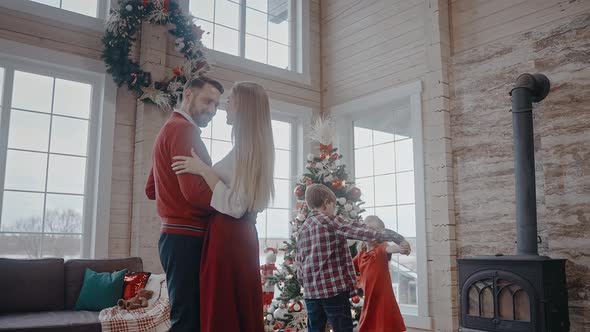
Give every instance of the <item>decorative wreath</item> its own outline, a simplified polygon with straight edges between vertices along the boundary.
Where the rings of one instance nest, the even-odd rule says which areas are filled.
[[[111,74],[115,82],[119,87],[125,84],[140,100],[153,103],[162,109],[168,109],[175,106],[183,91],[183,87],[187,80],[205,73],[210,67],[207,61],[201,39],[204,31],[192,23],[192,18],[187,17],[182,11],[177,2],[168,0],[119,0],[120,9],[112,9],[106,21],[106,30],[102,40],[104,45],[102,56],[107,68],[107,72]],[[129,58],[129,53],[142,22],[160,25],[174,25],[168,32],[176,38],[175,42],[176,50],[183,54],[187,61],[185,65],[172,69],[171,77],[159,82],[152,82],[151,73],[142,70],[139,63]]]

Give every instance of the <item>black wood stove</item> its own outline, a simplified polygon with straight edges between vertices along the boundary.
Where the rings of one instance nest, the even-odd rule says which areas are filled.
[[[514,141],[514,157],[516,184],[516,205],[517,255],[511,256],[495,255],[458,259],[460,311],[460,331],[465,332],[485,331],[544,332],[559,332],[570,331],[565,269],[565,260],[538,255],[533,129],[532,112],[532,103],[541,101],[548,95],[550,85],[549,80],[542,74],[524,74],[519,76],[511,92]]]

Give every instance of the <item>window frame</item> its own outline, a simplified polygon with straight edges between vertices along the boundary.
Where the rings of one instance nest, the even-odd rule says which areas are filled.
[[[294,69],[283,69],[245,58],[245,25],[246,13],[244,0],[234,0],[240,2],[239,47],[239,56],[232,55],[211,49],[206,50],[209,56],[212,64],[233,69],[239,70],[246,73],[257,75],[262,74],[267,77],[288,80],[307,85],[311,85],[310,66],[310,7],[309,0],[290,0],[290,6],[289,19],[291,23],[289,28],[290,34],[290,67]],[[189,2],[199,0],[178,0],[181,7],[185,12],[189,13]]]
[[[432,319],[429,308],[428,273],[428,267],[427,263],[428,255],[426,242],[427,240],[425,210],[425,190],[422,117],[422,109],[421,102],[422,87],[421,80],[392,88],[371,95],[363,96],[351,101],[332,107],[331,112],[336,121],[338,132],[337,143],[341,150],[346,152],[342,160],[350,167],[350,176],[355,179],[354,160],[354,136],[353,127],[354,121],[362,118],[365,113],[372,110],[380,111],[389,110],[393,111],[404,107],[409,108],[412,115],[413,150],[414,156],[414,176],[416,215],[416,255],[418,276],[417,281],[417,295],[418,311],[417,315],[403,314],[404,320],[408,327],[423,329],[432,329]]]
[[[307,137],[311,122],[312,111],[311,108],[281,101],[274,99],[270,99],[271,116],[272,120],[287,122],[291,124],[291,167],[289,187],[289,193],[293,192],[295,184],[299,176],[303,173],[306,157],[310,150],[310,146],[306,142],[305,137]],[[290,195],[289,203],[290,217],[297,201],[294,195]],[[290,237],[292,232],[291,225],[289,224],[288,236]]]
[[[26,13],[61,22],[78,26],[103,33],[104,31],[104,21],[106,18],[110,8],[110,0],[98,0],[97,17],[88,16],[67,10],[28,0],[3,0],[0,4],[0,8],[2,7],[17,11]]]
[[[0,211],[2,211],[8,142],[12,99],[13,77],[15,70],[50,76],[63,79],[92,84],[91,107],[89,120],[88,141],[84,195],[84,210],[80,258],[89,258],[108,257],[108,244],[110,215],[111,181],[99,181],[99,179],[111,179],[112,171],[116,97],[117,89],[113,82],[107,76],[101,62],[74,55],[0,39],[0,62],[5,70],[2,107],[0,115]]]

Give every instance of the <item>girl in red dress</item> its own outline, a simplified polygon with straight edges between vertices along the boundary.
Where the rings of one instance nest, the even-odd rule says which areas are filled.
[[[256,225],[256,215],[265,209],[274,193],[273,179],[274,161],[274,147],[269,102],[266,92],[259,84],[251,82],[235,83],[230,95],[227,111],[227,124],[233,126],[234,147],[227,156],[212,167],[208,166],[193,153],[192,157],[182,156],[175,157],[176,162],[171,166],[178,174],[189,173],[202,176],[213,192],[210,206],[219,212],[212,216],[203,248],[201,264],[201,332],[264,332],[262,292],[258,252],[259,246]]]
[[[385,243],[379,243],[373,242],[367,243],[364,247],[354,259],[354,264],[356,271],[360,273],[359,283],[364,292],[364,301],[359,324],[359,332],[400,332],[407,331],[393,291],[391,279],[388,266],[390,254],[395,253],[400,253],[409,255],[411,249],[408,241],[404,241],[398,246],[392,246]],[[365,223],[370,227],[380,229],[385,228],[383,223],[377,216],[370,216],[365,219]]]

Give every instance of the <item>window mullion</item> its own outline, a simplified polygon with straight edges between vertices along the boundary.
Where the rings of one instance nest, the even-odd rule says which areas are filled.
[[[2,92],[2,96],[0,112],[0,215],[1,217],[2,211],[6,165],[7,159],[7,151],[9,132],[10,114],[12,102],[12,94],[14,78],[14,69],[9,67],[4,67],[4,88]],[[2,219],[0,216],[0,230]]]
[[[289,19],[289,70],[294,71],[298,71],[297,64],[297,47],[298,33],[301,29],[298,23],[299,22],[298,11],[296,1],[290,0],[288,5],[289,9],[288,21]]]
[[[98,8],[97,9],[97,17],[101,19],[106,20],[107,17],[109,12],[110,7],[109,4],[110,1],[108,0],[98,0],[97,3]]]
[[[239,32],[239,55],[241,58],[245,58],[245,52],[246,22],[246,0],[240,0],[240,11]]]
[[[52,130],[53,114],[54,114],[53,110],[55,97],[55,90],[56,80],[57,79],[53,78],[52,94],[51,103],[51,109],[49,125],[49,142],[48,146],[46,168],[45,173],[46,173],[44,193],[44,198],[43,205],[41,234],[40,249],[40,255],[43,256],[44,245],[43,247],[45,236],[45,231],[47,200],[48,183],[49,173],[49,168],[50,158]]]

